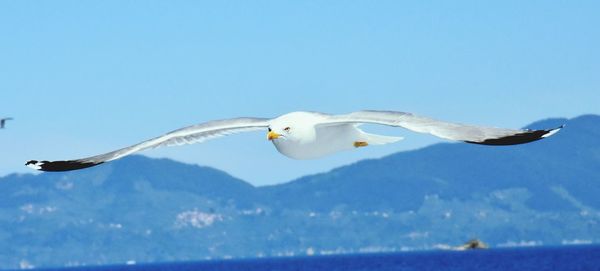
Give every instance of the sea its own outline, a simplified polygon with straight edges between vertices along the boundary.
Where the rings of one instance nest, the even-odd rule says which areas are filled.
[[[382,253],[299,257],[219,260],[188,262],[101,266],[42,269],[37,270],[86,271],[123,271],[130,270],[169,271],[182,270],[189,271],[193,270],[214,271],[290,271],[303,270],[326,271],[356,271],[379,270],[383,271],[426,270],[476,270],[480,271],[493,270],[580,270],[585,271],[600,270],[600,246],[589,246],[534,247],[520,248],[496,248],[481,250],[455,251],[427,251],[392,253]]]

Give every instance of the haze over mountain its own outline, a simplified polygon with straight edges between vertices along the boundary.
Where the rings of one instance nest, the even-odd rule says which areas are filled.
[[[600,115],[586,115],[571,119],[550,119],[531,124],[529,128],[549,128],[566,123],[567,127],[554,136],[534,143],[516,146],[494,147],[455,143],[436,144],[419,150],[398,153],[379,159],[365,160],[327,172],[304,177],[280,185],[256,187],[216,169],[185,164],[170,160],[132,156],[90,169],[65,173],[15,174],[0,178],[0,267],[87,265],[112,263],[193,260],[210,258],[277,256],[440,248],[461,243],[471,238],[480,238],[494,247],[518,245],[552,245],[600,242]]]

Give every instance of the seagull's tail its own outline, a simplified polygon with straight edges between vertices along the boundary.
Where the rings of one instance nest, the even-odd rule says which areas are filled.
[[[370,145],[380,145],[397,142],[403,139],[403,137],[397,137],[380,135],[372,134],[361,131],[361,135],[364,139],[363,140],[367,142]]]

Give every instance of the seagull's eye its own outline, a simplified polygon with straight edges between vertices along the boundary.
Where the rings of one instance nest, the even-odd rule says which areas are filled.
[[[290,131],[290,127],[286,127],[283,129],[285,132],[289,132]]]
[[[268,128],[268,132],[271,132],[272,130],[269,126]]]

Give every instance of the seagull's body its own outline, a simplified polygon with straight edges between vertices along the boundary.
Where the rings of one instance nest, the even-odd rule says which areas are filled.
[[[6,121],[11,120],[12,120],[14,119],[9,117],[7,118],[1,118],[0,121],[0,129],[4,129]]]
[[[314,159],[342,151],[356,148],[357,142],[364,142],[363,145],[377,145],[395,142],[402,139],[401,137],[392,137],[369,134],[359,129],[357,124],[351,123],[338,123],[326,124],[330,116],[312,112],[293,112],[274,119],[270,124],[270,129],[277,132],[278,138],[272,140],[274,145],[279,152],[288,157],[295,159]],[[296,125],[293,130],[294,134],[292,139],[291,132],[291,123],[301,123],[304,125]],[[285,127],[290,127],[290,132],[285,131]]]
[[[342,151],[354,148],[354,142],[366,142],[366,139],[361,130],[357,129],[354,125],[345,124],[332,127],[328,127],[324,128],[320,127],[316,127],[310,135],[298,141],[293,141],[282,139],[277,139],[273,140],[273,144],[280,153],[288,157],[295,159],[314,159]]]
[[[255,118],[240,118],[212,121],[176,130],[159,137],[142,142],[138,144],[111,152],[82,159],[61,161],[42,161],[32,160],[25,164],[32,168],[44,171],[65,171],[90,167],[150,148],[196,143],[217,137],[240,132],[256,130],[268,130],[267,138],[271,140],[278,151],[288,157],[295,159],[313,159],[342,151],[370,145],[379,145],[391,143],[401,140],[401,137],[395,137],[371,134],[362,131],[359,126],[366,123],[400,127],[422,133],[428,133],[441,138],[485,145],[512,145],[532,142],[552,135],[562,128],[543,130],[525,130],[493,128],[459,124],[440,121],[403,112],[387,111],[362,111],[341,115],[332,115],[315,112],[305,112],[301,111],[289,113],[273,119]]]

